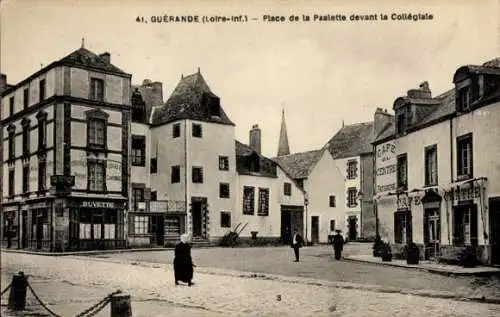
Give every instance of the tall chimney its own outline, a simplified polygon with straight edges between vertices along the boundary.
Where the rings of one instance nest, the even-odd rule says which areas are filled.
[[[107,64],[110,64],[111,60],[110,62],[110,54],[109,52],[105,52],[99,55],[99,57],[103,59]]]
[[[385,111],[381,108],[377,108],[374,115],[374,136],[375,138],[380,135],[380,134],[385,127],[393,120],[393,116],[388,113],[386,109]]]
[[[163,105],[163,99],[162,82],[161,82],[156,81],[151,84],[152,86],[152,90],[153,94],[154,102],[153,106],[159,106]]]
[[[250,131],[250,135],[249,146],[258,153],[260,154],[261,152],[261,130],[256,123],[255,125],[253,125],[251,130]]]

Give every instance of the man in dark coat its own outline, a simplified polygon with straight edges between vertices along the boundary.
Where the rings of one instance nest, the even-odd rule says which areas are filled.
[[[341,231],[340,230],[336,230],[336,233],[333,238],[333,245],[335,258],[336,260],[340,260],[342,256],[343,247],[344,243],[344,240],[341,234],[340,235]]]
[[[293,236],[292,234],[291,241],[291,248],[295,249],[294,250],[296,260],[295,261],[295,262],[299,262],[299,249],[303,246],[304,242],[304,240],[300,234],[299,234],[297,229],[294,229]]]
[[[191,252],[191,246],[188,242],[188,238],[189,238],[187,234],[183,234],[181,237],[181,242],[176,245],[175,249],[174,266],[175,284],[179,286],[179,281],[186,282],[190,287],[193,283],[192,281],[193,275],[193,267],[195,266],[192,261]]]

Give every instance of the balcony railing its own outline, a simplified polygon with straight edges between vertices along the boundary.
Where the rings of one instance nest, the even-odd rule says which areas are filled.
[[[185,201],[171,200],[163,200],[161,201],[151,201],[149,202],[150,206],[149,210],[151,211],[149,212],[160,213],[173,213],[186,212],[186,206]]]

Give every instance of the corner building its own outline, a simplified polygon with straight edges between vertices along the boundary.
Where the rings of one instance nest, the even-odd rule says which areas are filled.
[[[3,180],[2,219],[3,243],[13,248],[61,251],[125,247],[124,224],[129,188],[130,83],[131,76],[110,63],[110,53],[96,54],[82,47],[67,56],[50,64],[13,86],[8,87],[2,94],[2,115],[1,128],[3,132]]]
[[[500,58],[479,66],[469,65],[458,68],[453,77],[454,88],[436,97],[432,97],[428,82],[422,83],[419,88],[409,90],[407,95],[396,99],[394,103],[395,117],[377,137],[374,143],[376,156],[375,164],[376,176],[375,197],[380,235],[394,244],[394,253],[401,254],[404,246],[413,241],[420,247],[421,258],[450,262],[456,262],[461,251],[468,246],[474,247],[479,260],[486,264],[500,264],[500,258],[500,177],[500,144],[497,140],[500,136]]]

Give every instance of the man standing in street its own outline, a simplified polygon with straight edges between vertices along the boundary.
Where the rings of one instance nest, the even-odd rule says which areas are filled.
[[[295,262],[299,262],[299,250],[302,246],[304,242],[304,241],[301,235],[299,234],[297,229],[294,229],[294,230],[291,241],[291,248],[295,249],[294,250],[296,260],[295,261]]]

